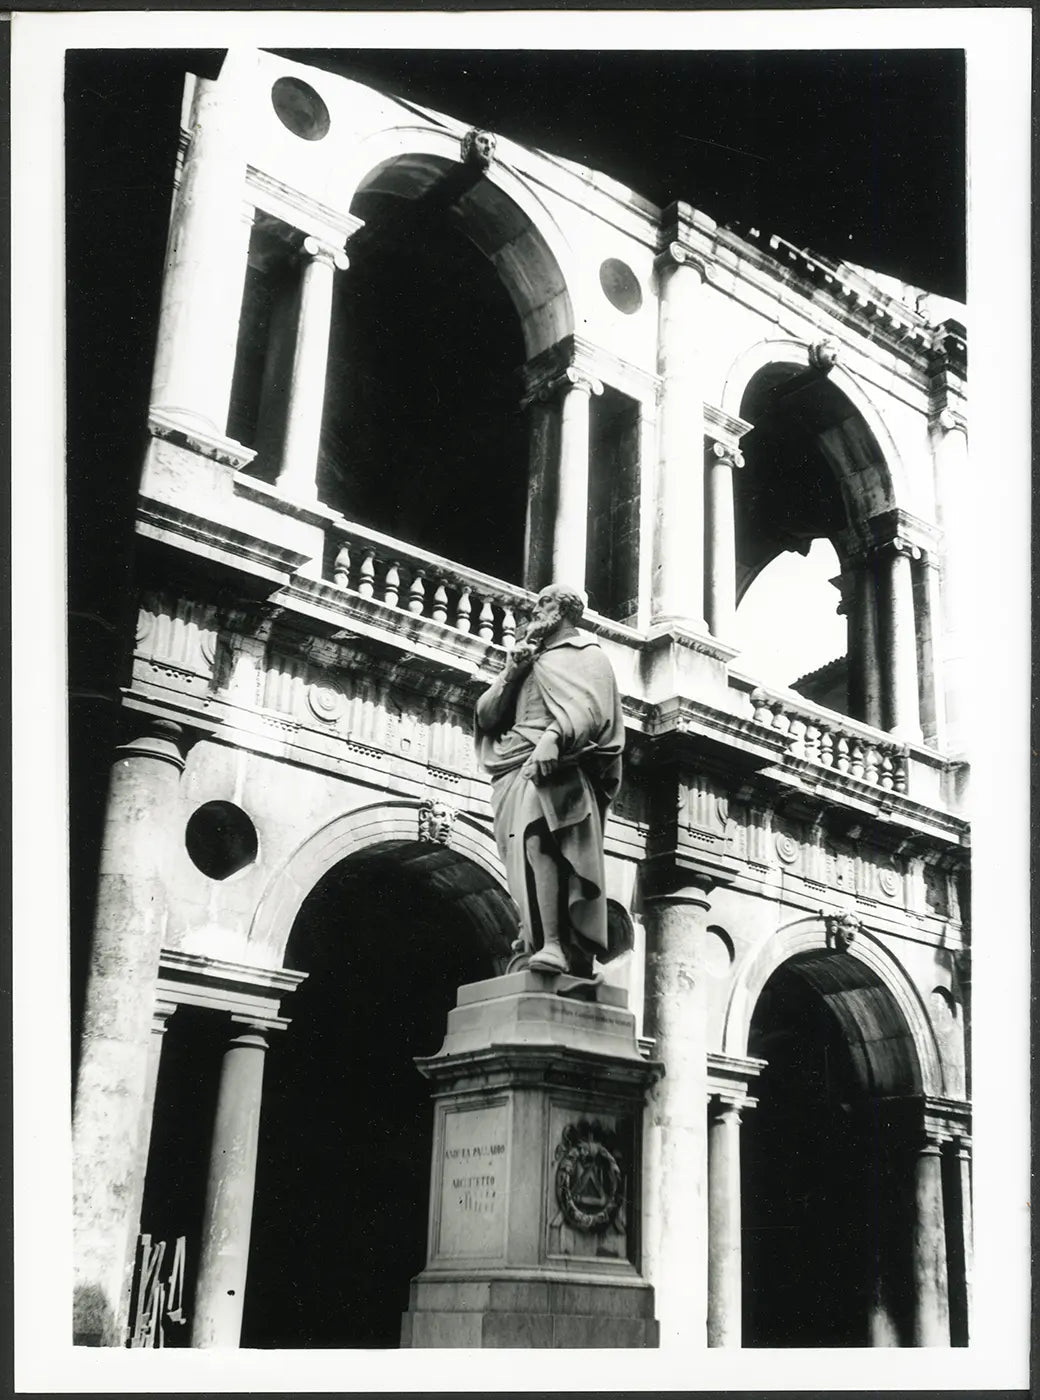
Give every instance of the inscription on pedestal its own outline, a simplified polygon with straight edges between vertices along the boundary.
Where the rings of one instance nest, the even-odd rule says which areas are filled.
[[[506,1148],[507,1110],[505,1104],[485,1108],[447,1111],[444,1127],[438,1255],[448,1258],[492,1258],[501,1256],[504,1250],[504,1231],[506,1215]]]

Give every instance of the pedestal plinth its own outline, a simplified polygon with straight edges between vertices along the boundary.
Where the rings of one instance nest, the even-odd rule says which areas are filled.
[[[656,1347],[653,1292],[640,1273],[642,1115],[646,1092],[663,1068],[640,1057],[634,1023],[620,990],[527,970],[460,988],[441,1052],[415,1063],[434,1086],[435,1110],[427,1266],[411,1285],[410,1306],[402,1321],[403,1347]]]

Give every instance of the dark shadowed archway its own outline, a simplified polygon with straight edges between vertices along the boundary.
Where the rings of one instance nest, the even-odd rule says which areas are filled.
[[[336,865],[316,886],[296,917],[286,954],[288,963],[310,974],[294,998],[293,1023],[268,1054],[242,1345],[257,1347],[396,1347],[410,1280],[425,1264],[432,1116],[428,1086],[411,1061],[439,1049],[457,986],[503,970],[515,932],[515,916],[507,897],[479,865],[437,843],[398,842],[360,852]]]
[[[768,1061],[755,1088],[758,1106],[745,1115],[742,1150],[744,1346],[772,1347],[909,1345],[913,1326],[912,1244],[914,1219],[913,1124],[919,1120],[921,1077],[912,1037],[894,998],[870,967],[844,952],[820,951],[793,957],[766,982],[753,1013],[748,1053]]]

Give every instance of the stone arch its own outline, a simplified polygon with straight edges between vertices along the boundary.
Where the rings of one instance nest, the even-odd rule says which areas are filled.
[[[480,181],[455,203],[460,229],[491,262],[516,307],[529,359],[573,332],[576,324],[575,289],[582,284],[576,258],[549,210],[524,179],[500,159],[495,159]],[[346,203],[367,189],[414,199],[460,161],[460,136],[426,126],[399,126],[374,133],[357,144]]]
[[[722,1050],[727,1056],[746,1056],[752,1017],[761,992],[772,975],[786,964],[796,960],[805,979],[826,997],[848,1038],[858,1048],[863,1069],[879,1092],[914,1092],[936,1097],[945,1095],[945,1082],[939,1046],[924,1003],[903,967],[879,939],[862,929],[844,954],[828,950],[823,916],[810,914],[780,927],[760,948],[738,966],[723,1021]]]
[[[336,816],[301,842],[268,883],[258,903],[249,929],[248,944],[254,957],[267,966],[281,966],[294,922],[305,900],[325,874],[352,855],[379,848],[416,846],[420,800],[402,800],[370,804]],[[468,814],[458,814],[447,850],[453,855],[476,866],[484,875],[484,889],[470,894],[471,907],[490,918],[499,917],[512,909],[506,889],[505,875],[492,835]]]
[[[839,363],[832,368],[827,377],[829,384],[845,398],[862,420],[877,445],[881,460],[858,472],[850,470],[856,446],[838,441],[820,446],[836,473],[851,517],[861,519],[897,507],[913,510],[910,476],[898,447],[883,416],[855,376]],[[742,351],[725,372],[719,390],[719,405],[728,413],[738,417],[745,393],[757,374],[774,366],[789,366],[793,373],[802,373],[807,367],[807,343],[790,337],[776,337],[762,340]]]

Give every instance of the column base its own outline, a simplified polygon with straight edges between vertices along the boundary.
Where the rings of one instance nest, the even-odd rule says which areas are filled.
[[[402,1347],[533,1348],[657,1348],[659,1327],[654,1318],[653,1288],[643,1283],[627,1287],[598,1282],[594,1284],[538,1279],[438,1279],[422,1276],[412,1282],[409,1311],[402,1316]]]

